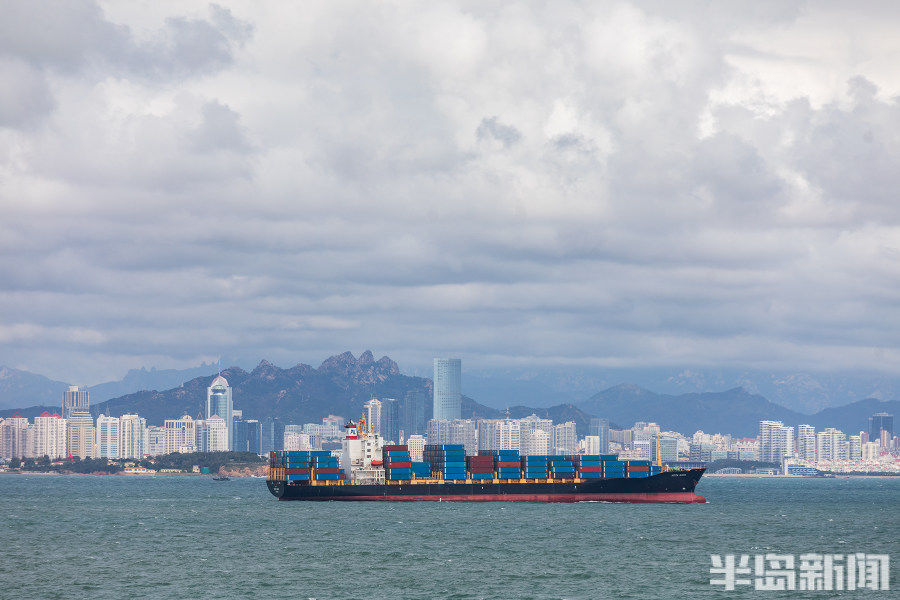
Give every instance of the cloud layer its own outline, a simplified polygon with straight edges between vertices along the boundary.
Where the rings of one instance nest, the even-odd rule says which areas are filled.
[[[371,346],[409,366],[425,366],[434,355],[462,355],[471,366],[548,364],[742,366],[761,368],[900,370],[900,168],[900,102],[898,12],[892,5],[868,5],[866,11],[822,4],[539,3],[513,6],[480,2],[416,5],[313,2],[300,6],[250,2],[202,7],[177,3],[145,7],[87,2],[32,3],[4,2],[0,18],[0,363],[75,381],[96,382],[138,365],[186,366],[223,355],[245,360],[314,361],[334,351]]]

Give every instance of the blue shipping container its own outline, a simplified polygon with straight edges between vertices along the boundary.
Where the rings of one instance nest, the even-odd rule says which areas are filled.
[[[286,475],[287,481],[309,481],[309,474],[292,474],[292,475]]]
[[[340,477],[339,476],[338,474],[317,474],[316,477],[317,480],[336,480]]]
[[[493,473],[472,473],[471,475],[471,479],[476,480],[489,479],[487,480],[493,479],[494,476]]]
[[[587,472],[585,473],[581,473],[580,477],[585,478],[591,479],[594,478],[602,478],[602,473],[596,472]]]

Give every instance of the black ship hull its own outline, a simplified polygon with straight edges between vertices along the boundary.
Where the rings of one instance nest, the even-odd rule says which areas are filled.
[[[671,471],[643,478],[614,478],[573,481],[531,482],[415,483],[364,485],[311,485],[305,482],[297,484],[274,480],[267,481],[268,490],[280,500],[335,501],[455,501],[478,502],[504,501],[547,502],[574,502],[593,501],[647,503],[703,503],[706,499],[693,492],[705,469],[692,469],[680,471]]]

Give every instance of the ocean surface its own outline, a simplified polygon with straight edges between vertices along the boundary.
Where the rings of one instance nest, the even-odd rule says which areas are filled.
[[[704,478],[697,490],[709,500],[703,505],[468,503],[333,503],[277,502],[259,478],[215,482],[207,478],[98,476],[0,475],[0,598],[182,599],[187,598],[513,598],[900,598],[896,564],[900,557],[900,479],[802,479]],[[891,591],[767,592],[744,587],[731,592],[710,585],[710,555],[767,553],[878,553],[891,555]]]

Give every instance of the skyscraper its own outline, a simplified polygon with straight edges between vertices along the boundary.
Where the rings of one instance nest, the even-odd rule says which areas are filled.
[[[377,399],[373,398],[364,404],[368,431],[383,436],[382,431],[382,403]]]
[[[597,418],[592,418],[590,422],[589,435],[599,437],[599,453],[603,454],[608,452],[609,444],[609,422],[607,419]]]
[[[34,445],[32,452],[35,457],[47,456],[51,459],[66,457],[66,420],[56,413],[51,414],[45,410],[41,415],[34,418]]]
[[[0,420],[0,459],[7,460],[14,458],[21,458],[26,456],[26,433],[28,430],[28,421],[18,412],[6,419]]]
[[[89,412],[78,410],[72,410],[67,421],[67,452],[69,456],[76,457],[83,459],[88,458],[94,458],[95,434],[94,420]]]
[[[429,418],[426,414],[426,396],[424,391],[416,389],[407,391],[402,402],[400,420],[401,426],[406,436],[417,434],[424,434],[426,430],[426,424]]]
[[[828,428],[817,434],[817,453],[818,461],[826,461],[847,460],[848,450],[845,434],[841,431],[834,428]]]
[[[382,435],[386,440],[400,443],[399,433],[402,428],[400,421],[400,403],[395,399],[387,398],[382,400]],[[404,431],[405,436],[409,434]]]
[[[810,425],[802,424],[798,426],[798,439],[797,448],[799,458],[807,461],[816,462],[816,435],[815,428]]]
[[[164,453],[169,454],[179,452],[196,452],[196,421],[188,415],[184,415],[178,419],[167,419],[164,421],[165,435],[165,446]]]
[[[120,417],[120,432],[119,436],[120,452],[120,458],[142,458],[149,453],[149,443],[148,430],[146,424],[146,419],[140,417],[136,414],[126,414]]]
[[[893,415],[883,412],[881,413],[875,413],[868,418],[869,426],[869,441],[874,442],[878,441],[882,438],[881,431],[886,431],[888,442],[893,434]]]
[[[787,427],[780,421],[773,421],[765,420],[759,422],[759,438],[760,460],[764,462],[771,462],[780,463],[786,457],[790,457],[793,453],[793,427]]]
[[[433,394],[433,418],[437,420],[455,420],[461,418],[461,360],[452,358],[447,359],[435,358],[434,363]]]
[[[214,415],[217,415],[223,419],[226,425],[227,441],[227,446],[226,450],[233,448],[233,411],[232,390],[225,378],[219,374],[211,383],[207,391],[207,407],[206,418],[208,419]]]
[[[284,450],[284,446],[285,424],[279,417],[269,417],[262,422],[261,453],[266,454],[274,450],[279,451]]]
[[[97,418],[95,427],[97,458],[109,458],[118,459],[120,448],[120,419],[116,417],[101,415]]]
[[[63,392],[62,409],[63,412],[62,417],[68,419],[72,411],[89,411],[90,404],[88,391],[81,389],[77,386],[70,386]]]

